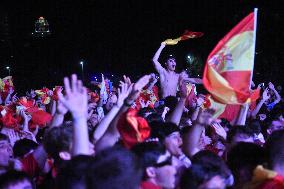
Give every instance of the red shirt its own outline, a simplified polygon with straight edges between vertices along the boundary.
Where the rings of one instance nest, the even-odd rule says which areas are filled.
[[[152,183],[147,181],[143,181],[140,186],[140,189],[160,189],[162,188]]]

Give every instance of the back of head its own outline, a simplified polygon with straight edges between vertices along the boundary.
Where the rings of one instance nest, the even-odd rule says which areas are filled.
[[[222,173],[219,168],[209,164],[193,164],[191,167],[184,172],[181,178],[180,184],[180,188],[183,189],[197,189],[203,185],[211,179],[216,176],[220,176],[222,179]]]
[[[5,140],[9,142],[9,139],[7,135],[0,133],[0,141],[4,141]]]
[[[232,148],[228,153],[227,159],[227,163],[232,172],[235,177],[237,182],[240,183],[246,182],[251,180],[253,173],[253,172],[257,165],[263,165],[266,161],[264,150],[261,146],[251,143],[240,142],[233,147]]]
[[[22,187],[20,188],[35,188],[31,180],[26,173],[17,171],[12,170],[14,171],[9,171],[1,175],[0,176],[0,188],[3,189],[15,188],[19,188],[18,184],[19,185],[20,183]]]
[[[117,146],[110,148],[106,149],[97,154],[88,172],[87,179],[87,183],[88,189],[101,189],[105,188],[110,189],[134,189],[139,188],[142,176],[142,171],[140,163],[135,155],[131,152],[119,146]]]
[[[152,122],[151,127],[151,138],[158,138],[162,143],[166,137],[175,132],[179,132],[180,131],[178,127],[178,126],[173,123],[167,122]]]
[[[32,140],[26,139],[22,139],[17,141],[16,141],[13,147],[14,157],[17,158],[22,158],[28,153],[32,150],[36,149],[38,145],[37,143]]]
[[[65,166],[61,168],[56,179],[57,179],[57,184],[58,182],[57,188],[65,189],[69,189],[86,188],[86,176],[93,161],[94,161],[94,157],[85,155],[79,155],[66,162]]]
[[[245,126],[233,126],[229,131],[227,135],[227,143],[230,144],[234,144],[240,142],[246,142],[251,138],[253,138],[253,133],[251,129],[249,127]]]
[[[269,168],[274,169],[278,166],[283,166],[284,164],[284,130],[277,130],[279,131],[274,131],[269,137],[266,143],[265,147],[268,157]]]
[[[53,128],[46,133],[44,137],[43,144],[44,147],[47,153],[53,158],[57,161],[60,160],[59,153],[59,152],[64,151],[69,152],[72,140],[72,135],[73,137],[72,131],[72,127],[64,126],[60,126],[62,127],[57,127]]]
[[[138,156],[136,157],[139,157],[142,166],[144,170],[148,167],[152,166],[157,163],[158,159],[160,156],[165,154],[166,153],[166,149],[164,145],[163,145],[159,142],[154,141],[152,142],[144,142],[136,145],[132,148],[132,152]]]
[[[219,167],[220,169],[220,171],[224,177],[225,178],[229,178],[231,174],[231,172],[226,164],[223,159],[219,156],[212,152],[207,150],[202,150],[204,151],[200,151],[193,156],[192,159],[192,163],[195,164],[200,164],[200,165],[204,164],[211,165],[214,167]]]

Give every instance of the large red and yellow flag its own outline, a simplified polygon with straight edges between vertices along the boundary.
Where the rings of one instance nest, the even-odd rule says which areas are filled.
[[[255,43],[254,38],[254,31],[256,27],[254,25],[254,21],[255,17],[253,12],[246,17],[227,34],[217,45],[208,57],[205,68],[203,78],[203,82],[206,89],[210,92],[214,99],[221,103],[228,104],[241,104],[249,102],[259,97],[250,90],[250,83],[253,72],[254,58]]]

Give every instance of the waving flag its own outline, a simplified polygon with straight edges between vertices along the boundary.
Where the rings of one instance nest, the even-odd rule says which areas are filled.
[[[203,82],[205,87],[217,101],[226,104],[241,104],[256,100],[259,97],[253,93],[255,92],[250,90],[250,84],[253,72],[255,44],[255,32],[256,28],[255,23],[256,18],[253,12],[246,17],[227,34],[217,45],[208,57],[205,68],[203,78]]]
[[[179,41],[186,40],[191,38],[195,38],[202,37],[203,35],[203,33],[201,32],[196,32],[188,31],[186,30],[183,35],[175,39],[167,39],[163,42],[167,45],[176,45]]]

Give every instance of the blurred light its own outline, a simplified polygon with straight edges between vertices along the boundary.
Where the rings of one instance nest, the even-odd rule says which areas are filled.
[[[83,61],[80,61],[80,64],[83,65]]]
[[[5,68],[8,70],[11,68],[8,66]]]
[[[110,75],[113,77],[114,77],[114,75]]]

